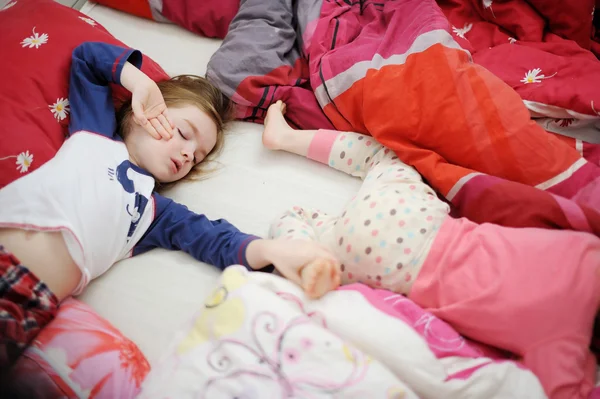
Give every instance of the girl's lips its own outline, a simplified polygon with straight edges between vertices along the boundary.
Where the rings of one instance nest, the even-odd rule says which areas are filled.
[[[175,160],[171,159],[171,167],[173,174],[177,174],[179,170],[179,166],[177,162]]]

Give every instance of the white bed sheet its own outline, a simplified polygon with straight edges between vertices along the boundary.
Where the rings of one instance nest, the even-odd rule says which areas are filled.
[[[316,208],[336,215],[360,186],[360,181],[321,164],[290,154],[269,151],[263,148],[261,142],[262,125],[237,122],[232,124],[227,136],[218,171],[207,180],[189,183],[180,183],[164,194],[211,218],[225,218],[245,232],[267,237],[269,224],[286,208],[296,205]],[[101,277],[94,281],[79,298],[90,305],[137,344],[153,365],[159,360],[177,328],[182,325],[201,304],[212,288],[220,272],[213,267],[199,262],[182,252],[154,250],[146,254],[120,262]],[[171,75],[186,73],[203,75],[210,57],[220,44],[219,40],[203,38],[176,26],[145,20],[88,2],[81,10],[129,46],[139,49],[154,59]]]

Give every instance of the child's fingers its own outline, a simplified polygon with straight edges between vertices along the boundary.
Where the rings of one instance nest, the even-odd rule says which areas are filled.
[[[136,101],[132,101],[132,104],[131,104],[134,117],[136,121],[139,125],[144,126],[148,123],[148,121],[144,113],[143,107],[142,107],[141,103]]]
[[[161,136],[156,130],[153,126],[152,123],[146,123],[143,127],[152,137],[158,140],[159,140],[162,138]]]
[[[170,113],[169,113],[168,109],[165,109],[162,113],[163,116],[165,117],[169,124],[172,130],[173,129],[175,128],[175,124],[174,123],[170,117]]]
[[[142,126],[152,137],[158,140],[162,138],[154,128],[151,124],[147,123],[144,126],[133,114],[132,118],[134,122],[138,125]]]
[[[172,127],[170,125],[166,118],[162,114],[157,117],[157,118],[159,122],[164,130],[166,135],[163,135],[164,138],[168,140],[172,137],[173,133]]]
[[[170,136],[166,131],[160,122],[157,118],[153,118],[149,120],[149,121],[152,126],[159,135],[159,136],[169,140]]]

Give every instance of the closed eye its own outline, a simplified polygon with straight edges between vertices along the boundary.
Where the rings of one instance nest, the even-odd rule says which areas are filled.
[[[177,128],[177,130],[179,134],[184,140],[188,140],[189,139],[185,137],[179,128]],[[194,154],[193,160],[194,161],[192,161],[195,166],[196,162],[196,157]]]

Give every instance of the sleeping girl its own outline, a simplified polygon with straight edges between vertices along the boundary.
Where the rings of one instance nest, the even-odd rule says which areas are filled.
[[[232,264],[241,264],[252,270],[272,265],[283,275],[310,289],[322,276],[331,279],[330,271],[337,273],[337,264],[330,252],[317,243],[267,240],[243,233],[224,220],[213,221],[155,192],[155,183],[170,183],[183,179],[219,149],[222,141],[223,127],[229,116],[229,103],[219,90],[202,78],[184,75],[157,84],[140,71],[142,57],[139,51],[101,43],[84,43],[75,49],[72,56],[69,98],[71,107],[70,136],[51,160],[35,171],[0,189],[0,372],[9,367],[38,332],[55,316],[60,302],[71,295],[77,295],[92,281],[121,259],[143,253],[157,247],[185,251],[198,260],[223,268]],[[132,93],[132,101],[123,106],[116,118],[109,83],[121,84]]]

